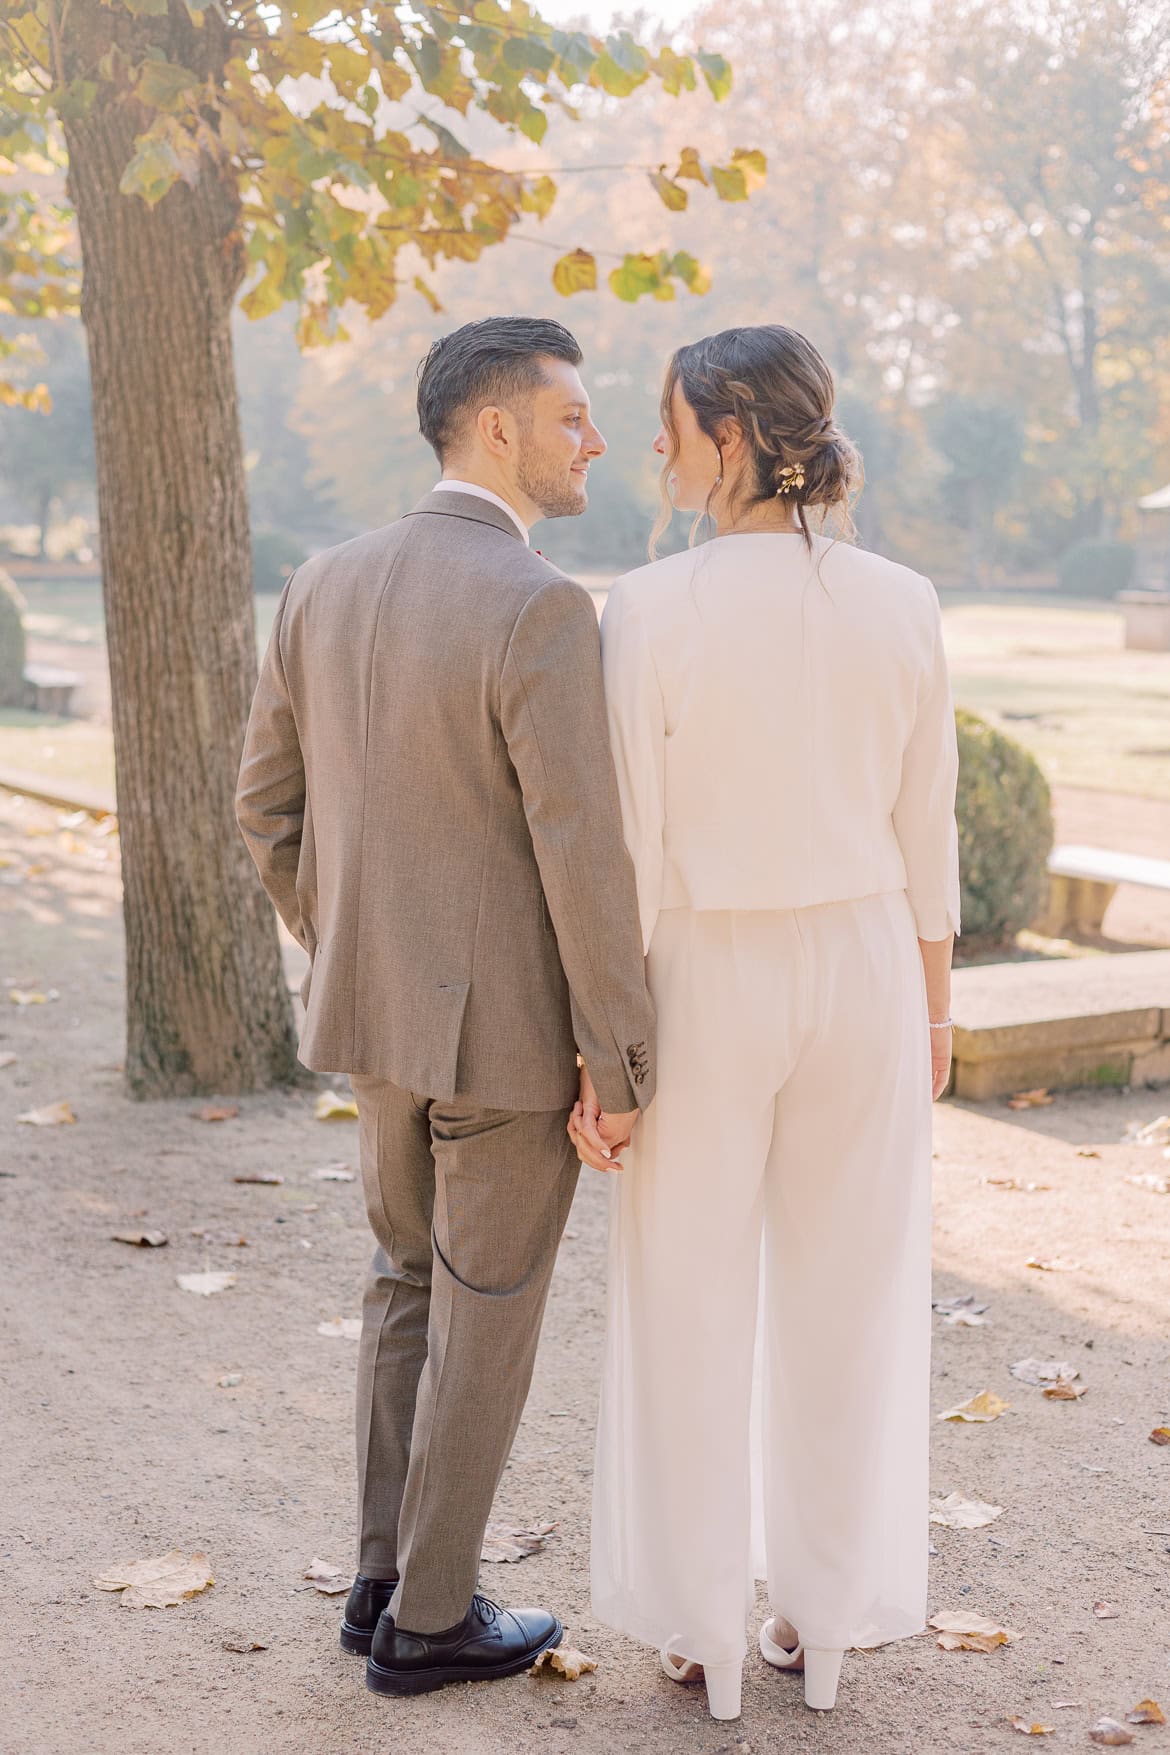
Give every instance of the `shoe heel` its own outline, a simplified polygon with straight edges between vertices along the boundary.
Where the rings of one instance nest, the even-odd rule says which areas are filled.
[[[742,1662],[719,1664],[704,1664],[704,1675],[710,1715],[717,1720],[735,1720],[741,1715]]]
[[[844,1654],[842,1650],[811,1649],[806,1646],[804,1655],[805,1667],[805,1702],[808,1707],[820,1711],[831,1711],[836,1703],[838,1685]]]
[[[340,1626],[339,1643],[342,1651],[352,1655],[369,1656],[373,1637],[372,1630],[355,1628],[344,1620]]]

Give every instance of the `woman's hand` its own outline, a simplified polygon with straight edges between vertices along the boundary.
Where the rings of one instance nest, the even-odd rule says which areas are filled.
[[[946,1088],[950,1078],[952,1059],[952,1028],[948,1026],[944,1028],[930,1028],[930,1039],[931,1071],[932,1081],[932,1100],[937,1100]]]
[[[567,1130],[581,1160],[597,1170],[605,1172],[621,1170],[620,1153],[628,1143],[637,1111],[629,1115],[611,1116],[602,1111],[587,1068],[582,1064],[579,1100],[570,1115]]]

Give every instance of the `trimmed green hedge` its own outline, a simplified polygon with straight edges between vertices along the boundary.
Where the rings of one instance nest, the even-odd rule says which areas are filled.
[[[1072,545],[1061,558],[1058,573],[1059,588],[1063,593],[1094,598],[1111,598],[1130,587],[1135,573],[1136,553],[1133,545],[1122,542],[1099,540],[1083,540]]]
[[[960,709],[956,714],[959,750],[958,813],[963,936],[1006,943],[1042,913],[1047,893],[1046,861],[1054,840],[1049,785],[1031,753],[972,713]]]
[[[23,674],[26,661],[26,643],[22,617],[26,604],[8,573],[0,569],[0,706],[21,706],[24,698]]]

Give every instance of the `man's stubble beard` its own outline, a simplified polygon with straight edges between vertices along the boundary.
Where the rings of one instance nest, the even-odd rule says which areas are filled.
[[[526,441],[518,459],[517,472],[517,484],[526,497],[538,507],[545,518],[580,515],[587,509],[587,496],[584,491],[574,489],[571,483],[553,472],[553,467],[536,446]]]

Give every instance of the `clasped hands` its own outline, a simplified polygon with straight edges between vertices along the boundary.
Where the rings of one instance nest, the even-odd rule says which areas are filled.
[[[582,1162],[602,1172],[621,1171],[620,1153],[629,1145],[633,1127],[638,1118],[638,1110],[618,1114],[605,1112],[601,1107],[586,1067],[582,1064],[580,1078],[580,1096],[569,1117],[567,1130]]]

